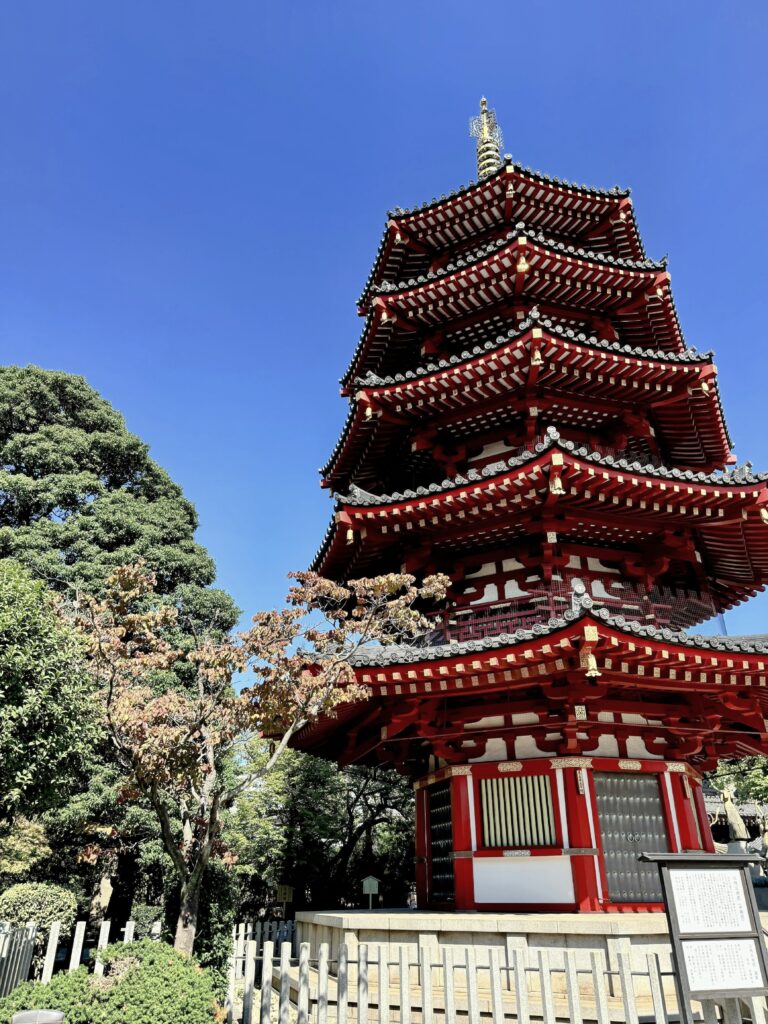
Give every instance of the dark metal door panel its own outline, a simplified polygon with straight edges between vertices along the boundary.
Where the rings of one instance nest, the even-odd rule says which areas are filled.
[[[657,776],[595,772],[594,780],[600,830],[605,861],[610,902],[654,903],[663,901],[657,865],[641,863],[637,859],[640,852],[667,852],[669,848],[664,810]]]
[[[455,889],[453,859],[453,841],[451,795],[451,784],[448,780],[434,785],[428,788],[429,808],[430,902],[452,902],[455,898]]]

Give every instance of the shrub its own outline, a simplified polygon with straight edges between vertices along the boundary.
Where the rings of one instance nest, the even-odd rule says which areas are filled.
[[[133,903],[130,916],[135,923],[135,937],[139,940],[150,936],[153,925],[157,922],[163,923],[164,919],[164,908],[160,906],[141,903]]]
[[[47,987],[37,983],[25,983],[0,1002],[0,1024],[9,1024],[13,1014],[22,1010],[43,1007],[58,1009],[65,1013],[66,1024],[200,1024],[212,1024],[218,1017],[210,974],[198,965],[194,959],[177,952],[168,945],[147,940],[127,945],[118,943],[102,951],[100,958],[105,965],[105,977],[89,976],[83,967],[70,974],[58,974]]]
[[[64,1012],[66,1024],[101,1024],[102,1018],[93,1016],[91,1004],[90,979],[86,968],[82,967],[72,973],[56,974],[47,986],[37,982],[26,982],[15,989],[11,994],[0,1000],[0,1024],[11,1024],[13,1015],[23,1010],[40,1009],[52,1009]]]
[[[61,886],[44,883],[21,883],[12,886],[0,895],[0,921],[6,921],[17,927],[23,926],[31,921],[37,924],[39,939],[49,931],[51,925],[56,921],[61,922],[61,934],[66,935],[71,929],[76,917],[77,902],[73,894]]]

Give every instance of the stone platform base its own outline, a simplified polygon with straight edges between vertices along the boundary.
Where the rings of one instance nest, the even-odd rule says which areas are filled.
[[[662,971],[670,968],[670,948],[665,914],[661,913],[629,913],[625,914],[434,912],[389,910],[345,911],[303,911],[296,914],[298,941],[310,943],[310,957],[316,958],[320,944],[328,942],[330,959],[336,961],[340,945],[346,943],[350,960],[356,960],[359,944],[386,949],[389,959],[396,962],[401,948],[405,949],[411,962],[418,962],[420,949],[429,949],[434,962],[441,960],[443,948],[451,946],[455,963],[462,963],[466,947],[473,947],[478,964],[488,965],[490,948],[497,947],[511,961],[514,948],[522,948],[533,967],[538,949],[546,950],[554,966],[563,962],[562,951],[572,949],[583,953],[585,968],[591,952],[600,952],[612,968],[613,952],[631,947],[638,969],[644,968],[648,952],[660,955]]]
[[[501,964],[513,965],[518,949],[527,968],[537,970],[541,957],[565,979],[566,950],[574,950],[577,969],[588,972],[596,953],[604,971],[619,973],[619,954],[628,954],[632,971],[644,976],[648,969],[648,954],[657,957],[665,991],[671,985],[672,959],[665,914],[661,913],[617,913],[613,914],[436,912],[382,910],[374,911],[297,912],[297,941],[310,943],[310,958],[316,959],[321,943],[329,946],[330,971],[333,976],[341,944],[347,944],[352,982],[360,945],[367,944],[369,961],[385,960],[397,965],[403,950],[409,964],[441,964],[446,948],[450,947],[455,965],[465,964],[468,948],[478,967],[489,967],[491,948],[499,949]],[[588,975],[580,975],[580,986],[591,987]],[[768,914],[762,914],[763,926],[768,928]]]

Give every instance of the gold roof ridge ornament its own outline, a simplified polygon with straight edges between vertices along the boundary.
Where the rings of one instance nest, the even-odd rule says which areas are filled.
[[[482,97],[480,101],[480,113],[471,118],[469,124],[470,136],[477,139],[477,156],[478,178],[484,178],[496,172],[501,167],[501,149],[503,145],[503,137],[497,122],[495,111],[488,109],[486,97]]]

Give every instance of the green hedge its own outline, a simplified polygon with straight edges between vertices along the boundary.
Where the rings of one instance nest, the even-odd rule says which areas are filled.
[[[127,945],[120,943],[108,947],[99,955],[105,966],[105,977],[90,976],[83,966],[71,974],[57,974],[49,985],[27,982],[0,1002],[0,1024],[10,1024],[13,1014],[23,1010],[44,1008],[64,1011],[66,1024],[213,1024],[218,1018],[211,977],[194,959],[177,952],[166,944],[147,940]]]
[[[77,907],[77,902],[74,896],[66,889],[60,886],[46,883],[22,883],[11,886],[0,895],[0,921],[6,921],[19,928],[30,922],[35,922],[38,928],[38,936],[46,934],[55,921],[61,921],[61,935],[66,936],[75,922]]]

